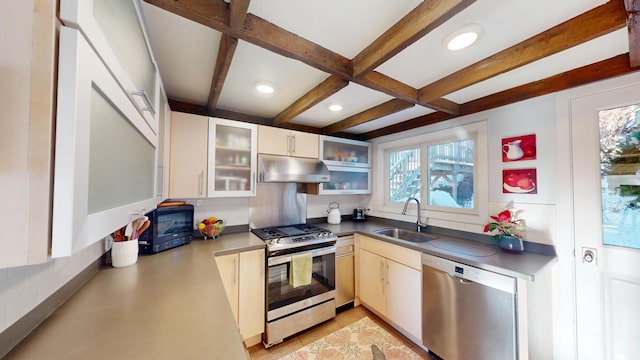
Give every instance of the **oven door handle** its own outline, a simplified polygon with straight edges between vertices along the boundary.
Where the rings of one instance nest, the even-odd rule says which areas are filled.
[[[309,253],[314,257],[329,254],[336,252],[336,245],[333,246],[325,247],[317,249],[307,252],[296,253],[295,255],[303,255]],[[286,255],[279,256],[268,258],[268,266],[273,266],[291,262],[293,254],[288,254]]]

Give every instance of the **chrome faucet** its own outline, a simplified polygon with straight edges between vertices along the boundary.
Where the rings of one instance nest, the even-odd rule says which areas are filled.
[[[406,200],[402,211],[402,215],[406,215],[407,210],[409,202],[413,199],[417,204],[417,231],[421,233],[421,227],[426,227],[428,223],[422,223],[421,218],[421,208],[420,203],[418,199],[414,197],[411,197]]]

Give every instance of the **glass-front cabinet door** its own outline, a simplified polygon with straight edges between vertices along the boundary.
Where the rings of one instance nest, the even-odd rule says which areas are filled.
[[[320,158],[328,166],[338,166],[371,167],[371,152],[370,144],[366,142],[354,140],[325,136],[320,136]]]
[[[371,176],[370,169],[366,168],[353,168],[328,166],[331,182],[319,184],[319,194],[371,194]]]
[[[59,73],[55,150],[56,155],[54,173],[52,225],[52,257],[68,256],[91,244],[95,243],[132,220],[132,216],[140,215],[155,206],[156,167],[158,140],[157,135],[137,110],[109,71],[79,31],[68,27],[60,27]]]
[[[255,196],[255,183],[257,167],[256,161],[257,157],[257,125],[215,118],[209,118],[209,134],[208,197]]]
[[[156,68],[141,21],[140,12],[134,0],[61,0],[60,16],[66,26],[73,27],[81,30],[125,90],[128,96],[152,127],[157,129],[157,119],[155,115],[159,107],[159,81]]]

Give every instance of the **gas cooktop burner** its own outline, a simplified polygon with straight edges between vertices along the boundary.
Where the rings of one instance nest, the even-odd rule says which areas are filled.
[[[310,224],[299,224],[276,227],[271,227],[265,228],[253,229],[250,231],[266,242],[268,250],[271,252],[279,250],[318,244],[335,241],[338,237],[328,229]]]

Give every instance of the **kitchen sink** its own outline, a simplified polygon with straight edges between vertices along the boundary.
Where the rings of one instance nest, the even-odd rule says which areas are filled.
[[[437,238],[436,236],[430,235],[424,233],[420,233],[413,231],[395,228],[386,228],[373,231],[374,234],[387,236],[395,238],[406,241],[417,243],[421,243],[433,240]]]

